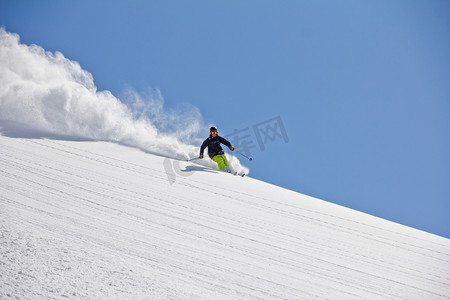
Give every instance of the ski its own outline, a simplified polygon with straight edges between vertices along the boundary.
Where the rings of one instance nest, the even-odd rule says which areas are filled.
[[[231,174],[235,176],[239,176],[243,177],[247,174],[243,173],[239,174],[239,172],[235,171],[233,172],[229,170],[225,169],[227,170],[224,170],[224,172]]]

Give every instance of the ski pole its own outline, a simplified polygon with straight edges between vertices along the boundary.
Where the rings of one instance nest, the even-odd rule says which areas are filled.
[[[194,160],[201,159],[198,157],[195,158],[187,160],[189,162]]]
[[[252,161],[252,158],[245,155],[239,152],[238,150],[234,149],[234,151],[243,156],[247,158],[248,159],[250,160],[248,161]]]

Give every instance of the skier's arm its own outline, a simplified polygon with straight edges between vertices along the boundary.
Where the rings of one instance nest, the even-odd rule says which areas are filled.
[[[204,156],[203,155],[205,149],[209,144],[209,139],[206,139],[202,144],[200,148],[200,156]]]
[[[234,149],[229,141],[222,137],[219,137],[220,142],[230,148],[230,150],[232,150],[233,152]]]

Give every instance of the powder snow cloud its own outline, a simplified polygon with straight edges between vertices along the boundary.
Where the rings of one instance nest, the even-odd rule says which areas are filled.
[[[202,117],[195,107],[188,107],[188,118],[174,111],[164,111],[162,95],[157,90],[142,96],[130,88],[124,95],[124,103],[107,91],[98,91],[91,74],[85,70],[76,62],[66,58],[59,52],[51,53],[36,45],[21,45],[19,35],[6,32],[5,28],[0,28],[0,119],[18,122],[39,130],[51,133],[92,139],[113,141],[140,148],[149,152],[172,157],[187,156],[194,151],[193,146],[182,143],[197,137],[202,125]]]

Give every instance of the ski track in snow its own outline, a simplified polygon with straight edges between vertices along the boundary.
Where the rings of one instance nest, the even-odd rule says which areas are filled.
[[[238,177],[215,171],[193,171],[188,177],[164,172],[164,158],[144,153],[132,148],[105,142],[81,142],[41,139],[23,139],[0,136],[0,299],[94,299],[327,299],[450,299],[450,240],[364,214],[252,179]],[[181,169],[190,166],[188,162],[180,162]],[[175,176],[170,183],[167,176]]]

